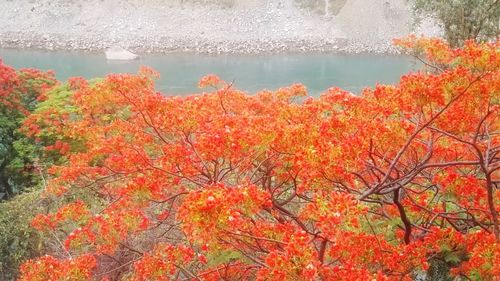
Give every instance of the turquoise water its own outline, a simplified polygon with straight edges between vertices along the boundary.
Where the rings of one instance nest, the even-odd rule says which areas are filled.
[[[82,76],[88,78],[101,77],[108,73],[136,73],[141,65],[152,67],[161,73],[161,78],[157,83],[157,89],[167,94],[182,95],[198,92],[197,83],[204,75],[213,73],[218,75],[225,80],[231,82],[238,88],[252,93],[264,89],[272,90],[298,82],[303,83],[308,89],[310,94],[316,96],[330,87],[335,86],[354,92],[358,92],[365,87],[371,87],[378,83],[392,83],[397,82],[402,74],[417,68],[416,64],[411,58],[400,56],[321,54],[287,54],[265,55],[216,55],[170,54],[151,54],[142,56],[139,60],[122,62],[112,61],[107,61],[103,54],[93,54],[74,52],[50,52],[31,50],[22,50],[0,49],[0,56],[6,64],[19,68],[24,67],[33,67],[45,70],[54,70],[59,80],[64,80],[73,76]]]

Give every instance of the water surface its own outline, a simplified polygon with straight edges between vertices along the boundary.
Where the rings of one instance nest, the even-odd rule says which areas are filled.
[[[214,73],[225,80],[231,82],[238,88],[252,93],[264,89],[272,90],[298,82],[303,83],[308,89],[310,94],[316,96],[330,87],[335,86],[357,93],[365,87],[371,87],[378,83],[396,83],[401,75],[417,68],[413,59],[402,56],[370,55],[316,54],[284,54],[262,55],[204,55],[182,54],[148,54],[135,61],[107,61],[103,54],[93,54],[76,52],[24,50],[0,49],[0,56],[6,64],[19,68],[24,67],[33,67],[45,70],[54,70],[58,79],[63,80],[73,76],[82,76],[86,78],[102,77],[109,73],[136,73],[141,65],[149,66],[160,72],[161,77],[157,84],[157,89],[167,94],[178,95],[200,92],[196,84],[203,75]]]

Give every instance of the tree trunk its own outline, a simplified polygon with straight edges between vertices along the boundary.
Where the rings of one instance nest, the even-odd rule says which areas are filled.
[[[0,193],[4,193],[2,198],[0,196],[0,201],[3,200],[11,198],[13,196],[13,192],[12,187],[9,182],[8,177],[5,173],[8,162],[6,158],[0,165]]]

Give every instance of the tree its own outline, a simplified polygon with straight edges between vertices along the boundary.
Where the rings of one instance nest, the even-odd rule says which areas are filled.
[[[70,103],[73,87],[77,87],[80,80],[72,77],[67,84],[58,85],[43,91],[36,102],[30,103],[29,112],[24,106],[18,110],[13,110],[11,105],[5,107],[10,115],[5,117],[6,122],[1,125],[14,124],[18,122],[17,126],[24,125],[13,133],[19,138],[13,142],[12,147],[16,156],[12,162],[17,162],[19,167],[25,172],[20,175],[17,170],[10,168],[8,172],[12,173],[8,182],[17,188],[24,187],[23,193],[0,204],[0,280],[17,280],[19,266],[28,260],[58,247],[41,233],[30,226],[31,220],[38,214],[51,211],[65,204],[65,200],[53,200],[41,196],[43,191],[44,183],[47,179],[45,169],[55,164],[61,164],[66,161],[64,151],[60,149],[62,133],[58,130],[57,122],[72,113],[74,109]],[[49,119],[51,126],[40,130],[28,121],[42,122]],[[11,91],[11,100],[19,96],[27,91]],[[38,168],[24,169],[24,165],[36,165]],[[28,116],[32,112],[41,119],[32,118]],[[24,113],[18,115],[21,119],[15,119],[13,113]],[[77,147],[79,143],[75,141],[72,146]],[[30,138],[34,132],[36,132],[36,137]]]
[[[467,40],[471,39],[479,41],[492,40],[496,40],[500,33],[500,2],[496,0],[415,0],[414,5],[414,11],[419,18],[423,15],[430,15],[436,18],[444,29],[446,39],[450,45],[455,47],[462,46]]]
[[[30,143],[26,143],[27,140],[18,130],[21,125],[23,120],[35,107],[39,99],[43,99],[43,95],[44,91],[52,86],[56,83],[53,73],[40,71],[32,69],[23,69],[17,72],[12,68],[4,65],[0,59],[0,200],[10,198],[27,187],[34,187],[37,178],[33,160],[35,156]]]
[[[452,275],[475,280],[492,280],[500,274],[499,200],[500,136],[499,125],[500,60],[497,43],[466,43],[462,49],[452,49],[440,40],[408,38],[398,41],[398,45],[418,49],[428,56],[429,65],[448,66],[440,71],[414,73],[403,76],[398,85],[378,85],[358,97],[334,87],[317,99],[307,97],[301,104],[293,99],[306,96],[305,87],[298,85],[250,96],[210,75],[200,80],[200,86],[213,89],[208,93],[181,98],[163,96],[154,90],[154,72],[145,68],[138,75],[114,74],[92,84],[80,83],[71,98],[72,114],[57,121],[32,114],[26,122],[35,129],[34,136],[48,128],[57,128],[62,140],[57,149],[66,153],[68,162],[50,168],[54,178],[49,183],[45,195],[67,203],[56,211],[38,215],[32,222],[33,227],[52,236],[59,246],[51,255],[28,261],[21,268],[21,280],[375,280],[408,280],[440,261]]]

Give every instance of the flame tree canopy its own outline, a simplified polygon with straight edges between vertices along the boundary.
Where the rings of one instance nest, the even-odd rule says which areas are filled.
[[[23,120],[36,106],[39,101],[44,99],[43,92],[54,85],[56,81],[52,72],[43,72],[33,69],[23,69],[16,71],[12,68],[3,64],[0,58],[0,201],[10,198],[24,189],[33,185],[36,177],[34,170],[34,155],[32,147],[24,136],[17,131],[22,124]]]
[[[208,93],[181,98],[164,96],[154,90],[154,70],[142,69],[138,75],[112,74],[102,80],[89,82],[77,77],[47,93],[47,100],[25,121],[24,131],[46,147],[47,153],[58,153],[66,160],[50,169],[51,177],[44,194],[61,207],[39,215],[31,222],[34,227],[54,240],[52,254],[22,264],[20,280],[398,280],[408,280],[440,263],[453,275],[475,280],[492,280],[500,275],[499,185],[500,155],[500,58],[497,43],[467,43],[462,49],[453,49],[439,40],[409,37],[396,43],[426,56],[426,70],[405,75],[397,85],[379,85],[356,96],[337,88],[330,89],[319,98],[307,97],[305,87],[298,85],[248,96],[210,74],[199,82]],[[43,106],[60,95],[61,89],[73,93],[55,107]]]

